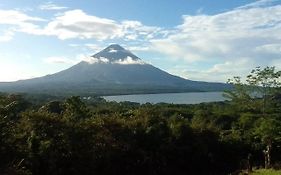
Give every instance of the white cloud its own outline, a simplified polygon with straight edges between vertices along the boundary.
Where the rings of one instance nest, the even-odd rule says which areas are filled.
[[[0,35],[0,42],[8,41],[12,39],[15,32],[24,32],[30,34],[37,35],[54,36],[62,40],[71,39],[92,39],[100,41],[116,39],[119,40],[128,41],[128,48],[133,51],[154,51],[163,55],[167,58],[171,58],[183,61],[182,64],[197,63],[197,65],[213,60],[218,63],[211,68],[206,70],[200,70],[199,65],[197,69],[175,69],[170,71],[189,78],[206,79],[223,81],[231,75],[240,75],[258,65],[262,66],[273,65],[280,66],[281,50],[281,5],[276,5],[275,0],[260,0],[228,11],[213,15],[202,14],[204,11],[199,10],[197,14],[193,16],[187,15],[183,16],[183,21],[181,25],[177,26],[170,30],[166,30],[162,28],[153,26],[147,26],[138,21],[129,20],[119,21],[99,17],[88,14],[81,10],[69,10],[56,15],[47,22],[43,19],[30,16],[20,11],[14,10],[0,10],[0,24],[7,25],[9,30]],[[83,60],[87,60],[93,63],[100,61],[94,58],[84,56],[84,59],[76,57],[69,59],[74,61]],[[85,46],[92,49],[96,52],[102,49],[98,44],[81,44],[81,46]],[[119,64],[133,64],[135,60],[127,58],[123,60],[119,60]],[[53,58],[52,62],[62,62],[68,60],[56,60]],[[55,9],[55,4],[49,3],[54,5],[48,7]],[[108,62],[105,58],[102,62]],[[142,45],[138,45],[141,41]]]
[[[277,43],[279,44],[275,43],[277,44],[269,44],[263,45],[256,47],[256,51],[262,53],[267,52],[265,53],[280,54],[281,52],[281,44]]]
[[[2,34],[4,35],[0,35],[0,42],[7,42],[13,39],[14,33],[11,31],[6,31]]]
[[[89,39],[94,38],[98,40],[112,39],[113,38],[120,37],[123,35],[121,27],[114,21],[109,19],[88,15],[81,10],[73,10],[69,11],[65,11],[62,15],[58,16],[45,27],[42,34],[48,35],[52,35],[56,36],[60,39],[64,40],[65,39],[77,38],[84,39]]]
[[[75,56],[68,56],[70,57],[64,56],[54,56],[48,57],[44,59],[43,58],[43,62],[47,63],[48,64],[66,64],[73,65],[77,64],[82,61],[83,61],[87,62],[91,64],[98,63],[107,63],[110,61],[106,58],[100,58],[100,59],[92,57],[86,54],[78,54]]]
[[[101,18],[96,16],[90,15],[79,9],[74,10],[70,10],[55,14],[53,19],[51,19],[46,23],[46,20],[36,17],[32,17],[18,10],[0,10],[0,24],[12,25],[17,27],[15,31],[17,31],[35,35],[55,36],[62,40],[71,39],[94,39],[100,41],[112,39],[122,39],[126,41],[143,41],[147,42],[149,38],[150,39],[156,38],[160,36],[166,36],[169,32],[162,29],[158,27],[151,26],[147,26],[138,21],[132,21],[128,20],[119,22],[117,21],[105,18]],[[51,2],[41,5],[40,8],[44,10],[62,10],[67,8],[65,7],[61,7],[56,5]],[[37,22],[45,22],[38,25]]]
[[[106,64],[110,62],[109,59],[105,58],[106,57],[97,58],[89,56],[84,56],[86,57],[82,57],[82,61],[84,61],[90,64],[94,64],[99,63]]]
[[[104,57],[101,57],[99,58],[100,62],[105,63],[109,63],[109,59]]]
[[[63,10],[68,9],[68,7],[62,6],[57,5],[52,2],[47,2],[39,6],[39,9],[44,10]]]
[[[118,51],[114,49],[110,49],[109,51],[110,53],[114,53],[118,52]]]
[[[128,56],[128,57],[123,59],[119,59],[119,60],[112,63],[125,65],[136,64],[141,64],[141,65],[145,64],[145,62],[139,59],[138,60],[134,60],[132,57]]]
[[[72,60],[72,59],[67,58],[63,56],[54,56],[50,57],[46,58],[45,57],[44,62],[51,64],[74,64],[77,62]]]
[[[99,63],[99,59],[94,57],[87,56],[87,57],[82,58],[82,61],[84,61],[90,64],[92,64]]]
[[[41,22],[45,21],[45,20],[41,18],[35,17],[30,16],[22,12],[15,10],[0,10],[0,25],[7,25],[9,26],[7,31],[6,40],[9,38],[10,40],[13,34],[13,32],[22,32],[31,33],[35,32],[35,33],[39,30],[39,26],[33,23],[36,22]]]
[[[264,45],[281,42],[281,5],[276,6],[261,8],[237,9],[219,14],[215,15],[207,15],[185,16],[183,17],[184,21],[182,25],[178,26],[178,33],[170,35],[165,39],[152,40],[152,42],[154,49],[171,56],[187,60],[188,61],[195,61],[213,58],[220,58],[227,59],[234,56],[237,57],[257,57],[256,48]]]
[[[229,78],[233,78],[234,76],[238,76],[245,77],[250,73],[251,69],[259,65],[256,63],[249,58],[243,58],[239,60],[232,60],[234,61],[229,60],[222,63],[214,64],[211,68],[205,69],[198,69],[182,66],[177,66],[169,70],[171,73],[179,75],[188,79],[195,80],[205,81],[220,82],[226,82]]]
[[[77,10],[72,10],[59,14],[42,29],[41,30],[33,31],[33,34],[44,35],[51,35],[56,36],[61,40],[78,38],[81,39],[95,39],[100,41],[110,39],[122,38],[126,40],[130,40],[151,39],[159,35],[164,35],[165,33],[161,33],[161,28],[157,27],[143,25],[140,21],[124,21],[120,22],[113,20],[105,18],[101,18],[96,16],[86,14],[85,12],[79,9],[75,9]]]
[[[5,24],[18,25],[20,26],[29,22],[36,21],[44,21],[44,19],[36,17],[32,17],[25,14],[19,11],[13,10],[0,10],[0,24]]]
[[[131,51],[148,51],[151,49],[147,46],[131,46],[127,48]]]
[[[177,32],[171,33],[166,37],[158,39],[152,39],[151,42],[152,43],[151,48],[158,52],[163,54],[171,58],[175,58],[189,62],[206,61],[210,59],[222,62],[229,60],[235,59],[239,60],[244,58],[248,58],[263,65],[265,65],[269,63],[271,59],[281,57],[281,52],[279,52],[281,40],[281,5],[268,6],[268,1],[264,1],[257,4],[252,4],[247,7],[240,8],[214,15],[207,15],[183,16],[183,23],[175,28]]]
[[[112,62],[107,58],[103,57],[97,58],[94,57],[81,55],[79,58],[79,60],[84,61],[90,64],[97,64],[95,63],[104,64],[120,64],[124,65],[137,64],[142,64],[140,65],[147,64],[144,61],[140,60],[135,60],[132,58],[128,56],[127,58],[116,60],[118,61],[112,61]]]
[[[140,21],[124,21],[120,22],[113,20],[105,18],[101,18],[96,16],[86,14],[85,12],[79,9],[74,10],[70,10],[58,15],[55,19],[48,23],[48,24],[43,30],[41,34],[58,36],[57,37],[62,40],[67,39],[77,38],[84,39],[94,39],[101,40],[111,39],[122,38],[126,40],[138,40],[142,38],[150,39],[155,37],[160,34],[163,35],[166,33],[160,33],[161,28],[157,27],[143,25]]]
[[[164,35],[161,32],[163,29],[159,27],[152,26],[148,26],[144,25],[140,22],[138,21],[126,20],[121,22],[121,25],[125,34],[125,39],[130,40],[134,40],[139,39],[143,40],[150,39],[157,37],[159,35]]]

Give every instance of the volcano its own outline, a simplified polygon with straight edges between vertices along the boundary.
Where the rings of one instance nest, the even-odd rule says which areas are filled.
[[[0,83],[0,91],[5,92],[41,93],[56,94],[79,95],[102,95],[125,94],[156,93],[181,92],[221,91],[230,87],[228,85],[221,83],[214,83],[188,80],[168,73],[145,62],[128,50],[125,49],[117,44],[112,44],[106,48],[75,65],[67,69],[57,73],[41,77],[13,82],[4,83]]]

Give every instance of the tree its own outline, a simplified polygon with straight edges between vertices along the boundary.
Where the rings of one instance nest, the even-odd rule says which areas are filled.
[[[270,168],[272,160],[272,156],[273,142],[280,143],[281,139],[281,123],[280,119],[272,117],[271,118],[267,117],[268,118],[261,118],[257,121],[257,125],[254,131],[255,136],[259,138],[260,139],[262,143],[266,145],[266,147],[263,151],[265,160],[265,168]]]
[[[235,77],[227,81],[234,86],[232,91],[225,92],[225,97],[229,98],[238,111],[242,112],[241,117],[246,116],[242,113],[248,112],[253,113],[255,117],[258,116],[257,121],[252,121],[256,124],[252,124],[254,130],[256,135],[260,140],[262,144],[266,145],[265,156],[266,163],[266,167],[269,167],[271,162],[271,151],[273,142],[279,139],[280,132],[280,123],[277,118],[278,118],[274,111],[278,111],[278,104],[277,100],[281,97],[279,97],[281,88],[281,71],[277,71],[274,67],[266,67],[262,69],[258,67],[252,70],[250,74],[246,77],[246,81],[244,83],[241,79],[241,77]]]
[[[88,118],[89,116],[89,111],[85,103],[83,103],[79,96],[74,96],[67,99],[66,100],[64,104],[65,108],[65,110],[64,114],[66,117],[67,118],[71,120],[79,120],[84,118]]]
[[[237,76],[232,79],[229,79],[228,82],[233,85],[233,89],[224,93],[224,97],[231,99],[232,102],[241,110],[260,112],[264,115],[269,111],[268,107],[274,103],[276,98],[277,94],[280,94],[281,86],[281,71],[276,71],[274,67],[266,67],[263,69],[259,68],[261,67],[257,67],[252,70],[250,74],[246,77],[246,81],[244,83],[241,78]]]
[[[266,113],[267,105],[273,102],[274,97],[279,90],[280,93],[281,81],[281,71],[275,71],[275,67],[266,67],[263,69],[259,68],[261,67],[257,67],[250,72],[252,73],[248,75],[247,78],[248,85],[253,88],[253,93],[256,93],[262,97],[262,112],[264,116]]]
[[[231,100],[231,103],[235,110],[244,111],[250,111],[254,110],[253,102],[253,98],[251,95],[251,90],[250,86],[249,86],[242,81],[241,77],[237,76],[233,77],[233,79],[228,79],[228,83],[232,85],[233,85],[233,89],[224,92],[223,96]]]

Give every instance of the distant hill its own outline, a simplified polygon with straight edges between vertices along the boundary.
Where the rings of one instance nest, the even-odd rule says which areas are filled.
[[[50,94],[81,95],[101,95],[124,94],[157,93],[176,92],[215,91],[221,91],[229,88],[229,85],[221,83],[213,83],[188,80],[177,76],[172,75],[151,65],[146,63],[134,54],[117,44],[113,44],[89,58],[88,61],[83,61],[65,70],[54,74],[32,79],[16,81],[17,82],[0,83],[0,91],[7,92],[46,93]]]

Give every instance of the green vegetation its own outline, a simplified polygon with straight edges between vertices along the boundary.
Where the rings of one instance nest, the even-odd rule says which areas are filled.
[[[281,170],[266,169],[262,169],[260,170],[256,170],[251,174],[254,175],[280,175],[281,174]]]
[[[263,166],[276,168],[280,167],[281,157],[281,94],[279,81],[281,74],[273,68],[260,69],[256,68],[248,78],[245,84],[237,77],[231,82],[234,86],[233,90],[225,94],[231,101],[216,103],[206,103],[194,105],[152,104],[147,103],[142,105],[136,103],[126,102],[119,103],[106,101],[100,98],[84,101],[78,97],[72,97],[65,99],[49,97],[47,101],[42,97],[0,94],[0,174],[32,175],[51,174],[57,175],[68,174],[126,174],[130,175],[157,174],[209,174],[224,175],[247,167],[250,153],[253,166]]]

